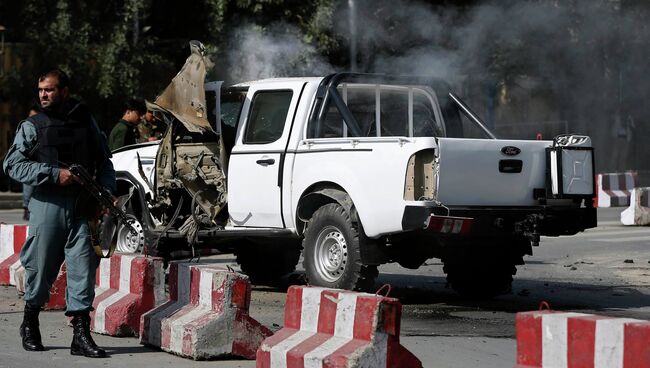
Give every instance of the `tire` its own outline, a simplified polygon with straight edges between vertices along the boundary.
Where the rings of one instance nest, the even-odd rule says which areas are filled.
[[[270,243],[261,243],[247,242],[238,245],[235,251],[236,261],[240,265],[242,272],[249,276],[252,283],[259,284],[269,284],[273,285],[278,283],[282,277],[294,271],[299,260],[301,249],[299,241],[291,239],[281,241],[277,241]]]
[[[129,229],[120,222],[117,228],[117,239],[116,252],[135,254],[139,254],[143,251],[145,242],[144,231],[142,224],[133,214],[127,214],[128,221],[135,229],[137,233],[136,234],[132,234]]]
[[[100,238],[108,237],[116,239],[116,243],[115,252],[130,254],[138,254],[142,253],[145,243],[144,230],[140,221],[133,214],[127,214],[130,223],[136,230],[136,234],[131,234],[130,230],[117,219],[108,221],[104,218],[101,222],[100,234]],[[115,225],[110,224],[114,221]]]
[[[472,298],[487,299],[511,292],[513,276],[516,272],[516,268],[513,264],[499,263],[477,263],[449,264],[445,263],[443,268],[447,275],[447,280],[453,289],[459,294],[464,297]]]
[[[490,298],[510,292],[512,288],[513,275],[516,274],[516,265],[524,264],[523,258],[530,246],[530,242],[527,238],[517,235],[504,235],[493,237],[466,237],[445,241],[445,250],[442,260],[449,285],[456,291],[463,296],[471,298]]]
[[[129,203],[125,211],[128,221],[136,229],[136,234],[132,234],[130,231],[119,219],[115,218],[115,227],[112,227],[109,221],[102,221],[100,230],[102,234],[107,234],[101,236],[111,236],[116,238],[116,243],[115,252],[118,252],[128,254],[140,254],[143,252],[145,244],[145,234],[142,222],[135,215],[131,203]]]
[[[303,264],[309,284],[323,287],[364,291],[370,291],[373,287],[378,274],[377,267],[373,265],[363,265],[361,261],[361,249],[362,243],[358,228],[353,222],[349,213],[338,203],[329,203],[319,208],[308,223],[303,242],[304,254]]]

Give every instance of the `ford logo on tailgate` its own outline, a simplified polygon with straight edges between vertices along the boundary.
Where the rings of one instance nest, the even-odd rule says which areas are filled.
[[[504,155],[510,156],[514,156],[518,155],[521,151],[518,147],[512,146],[506,146],[502,148],[501,151]]]

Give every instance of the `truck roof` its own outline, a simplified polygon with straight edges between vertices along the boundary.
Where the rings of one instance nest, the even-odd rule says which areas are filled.
[[[247,87],[253,84],[257,84],[277,82],[288,82],[299,81],[320,83],[324,77],[286,77],[282,78],[268,78],[262,79],[243,82],[230,86],[233,87]]]

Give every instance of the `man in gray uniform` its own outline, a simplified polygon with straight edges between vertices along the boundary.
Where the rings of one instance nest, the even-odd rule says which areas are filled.
[[[6,173],[16,181],[35,187],[28,207],[31,214],[29,235],[21,251],[20,259],[26,270],[24,319],[20,329],[24,350],[44,351],[39,330],[38,314],[49,297],[49,292],[64,259],[67,267],[66,316],[72,316],[73,336],[70,354],[91,357],[105,357],[105,351],[97,347],[90,334],[90,314],[94,297],[95,275],[97,260],[90,242],[87,195],[74,176],[66,167],[71,164],[79,164],[95,175],[96,181],[114,194],[115,188],[115,175],[105,137],[101,132],[85,105],[69,97],[68,76],[60,69],[52,69],[38,79],[38,94],[42,111],[22,122],[19,127],[15,139],[6,156],[3,167]]]

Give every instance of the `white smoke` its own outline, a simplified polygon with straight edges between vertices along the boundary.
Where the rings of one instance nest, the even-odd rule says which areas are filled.
[[[335,69],[323,59],[317,52],[315,48],[302,40],[302,36],[296,28],[285,24],[278,23],[265,28],[252,25],[242,26],[235,31],[230,41],[227,53],[228,76],[235,81],[244,81],[265,78],[299,76],[321,76],[331,72]]]
[[[516,90],[522,97],[507,108],[516,114],[496,116],[497,123],[504,118],[510,126],[522,121],[530,124],[547,119],[567,123],[570,131],[591,134],[598,150],[611,151],[611,144],[631,146],[628,153],[600,156],[599,166],[605,170],[650,169],[650,164],[639,158],[650,154],[643,136],[650,134],[650,112],[646,102],[650,96],[650,26],[650,7],[647,2],[611,0],[510,0],[488,1],[461,9],[453,6],[436,6],[419,1],[397,0],[354,0],[356,4],[356,27],[350,27],[348,9],[341,7],[335,31],[357,42],[359,71],[365,72],[435,76],[474,92],[474,101],[470,101],[480,113],[488,110],[486,85],[492,84],[500,93]],[[521,103],[528,103],[532,94],[537,96],[536,103],[542,103],[541,107],[521,108]],[[357,29],[357,34],[350,34],[350,28]]]
[[[348,1],[340,1],[331,26],[324,16],[318,24],[357,48],[357,72],[438,76],[467,93],[469,101],[480,114],[490,109],[485,86],[491,84],[499,88],[498,97],[501,104],[511,104],[514,114],[495,116],[496,121],[504,120],[508,124],[552,120],[566,123],[570,131],[591,135],[598,149],[607,149],[613,140],[624,138],[639,157],[650,155],[650,146],[643,144],[642,134],[650,135],[650,108],[646,101],[650,98],[650,7],[642,2],[615,0],[496,0],[466,7],[441,6],[414,0],[352,0],[356,8],[354,20],[348,14]],[[232,36],[227,50],[221,53],[227,57],[226,75],[233,81],[290,76],[321,76],[336,70],[348,70],[348,65],[332,66],[305,39],[298,29],[281,23],[263,28],[251,25],[243,25]],[[650,163],[631,159],[632,154],[623,154],[618,158],[605,157],[598,163],[607,170],[645,167],[650,171]],[[528,95],[537,94],[538,108],[518,109]],[[505,93],[513,90],[525,97],[511,100]]]

